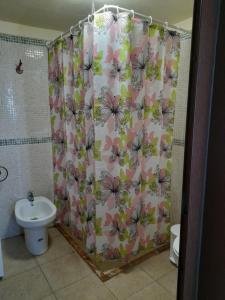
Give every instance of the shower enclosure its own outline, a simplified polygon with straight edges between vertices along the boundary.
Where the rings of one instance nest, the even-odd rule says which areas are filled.
[[[171,158],[173,139],[174,116],[180,51],[180,35],[148,20],[135,17],[127,12],[104,11],[96,14],[83,25],[78,32],[74,32],[68,37],[62,37],[49,46],[49,86],[53,148],[54,183],[55,203],[57,207],[57,219],[60,226],[101,271],[112,269],[118,265],[125,264],[153,251],[167,246],[169,241],[171,194],[171,174],[172,162]]]

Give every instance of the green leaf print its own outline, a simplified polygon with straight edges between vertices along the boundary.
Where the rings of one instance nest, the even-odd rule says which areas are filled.
[[[134,28],[134,24],[132,19],[129,17],[127,21],[127,23],[124,29],[126,33],[128,33],[132,32]]]
[[[98,29],[103,29],[105,25],[105,20],[103,15],[95,15],[95,23],[96,27],[100,28]]]
[[[128,54],[130,51],[130,44],[129,40],[126,40],[122,43],[121,48],[119,54],[119,58],[121,62],[123,62],[127,60]]]
[[[50,119],[51,125],[52,128],[56,127],[53,125],[55,125],[56,117],[55,115],[52,115]]]
[[[48,51],[48,63],[50,64],[53,58],[53,52],[52,51]]]
[[[49,96],[53,96],[54,94],[54,85],[50,83],[49,86]]]
[[[151,142],[149,148],[150,146],[150,155],[153,156],[157,156],[158,154],[158,150],[157,152],[158,148],[157,146],[158,144],[158,137],[154,137]]]
[[[160,105],[160,101],[158,100],[154,102],[154,103],[150,108],[150,112],[151,112],[153,117],[155,121],[159,121],[160,119],[160,114],[161,116],[160,111],[161,107]]]
[[[148,224],[155,224],[156,223],[155,212],[155,207],[154,207],[152,208],[151,208],[147,215],[147,220]]]
[[[150,192],[156,193],[158,188],[157,179],[156,175],[154,174],[149,180],[149,189],[152,191]]]
[[[96,236],[101,236],[102,234],[102,218],[96,218],[95,223],[95,230]]]
[[[102,63],[101,63],[103,56],[103,51],[99,51],[97,56],[94,57],[93,64],[93,73],[96,75],[102,75]]]
[[[99,140],[95,141],[94,148],[94,152],[93,150],[94,154],[94,158],[99,161],[101,161],[101,152],[100,150],[101,146],[101,142],[102,141]]]
[[[59,177],[59,173],[54,173],[53,180],[55,185],[57,182]]]
[[[94,194],[97,200],[100,200],[101,198],[101,182],[97,181],[95,181],[94,188]]]
[[[122,243],[120,243],[119,250],[120,255],[122,258],[126,256],[127,254],[126,250]]]

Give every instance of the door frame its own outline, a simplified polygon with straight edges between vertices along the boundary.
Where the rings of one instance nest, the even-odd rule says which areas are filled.
[[[192,41],[190,73],[185,148],[182,202],[181,223],[181,234],[177,298],[179,300],[215,300],[225,299],[225,170],[225,125],[225,27],[225,0],[196,0],[194,6]]]

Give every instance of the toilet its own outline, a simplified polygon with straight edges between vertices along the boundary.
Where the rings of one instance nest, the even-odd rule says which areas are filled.
[[[170,261],[177,266],[178,266],[179,257],[179,253],[180,237],[180,224],[175,224],[177,225],[173,225],[170,230],[171,235],[170,242]]]
[[[27,199],[23,199],[16,202],[15,208],[15,212],[16,220],[19,225],[24,228],[25,240],[26,246],[29,252],[34,255],[40,255],[47,251],[48,247],[48,235],[47,228],[49,224],[55,220],[56,214],[56,208],[54,204],[48,199],[44,197],[40,196],[38,197],[34,197],[32,202]]]

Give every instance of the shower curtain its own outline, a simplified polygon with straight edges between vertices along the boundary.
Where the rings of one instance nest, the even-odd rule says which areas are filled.
[[[130,16],[127,12],[115,15],[111,12],[105,12],[94,16],[93,22],[84,24],[82,31],[76,35],[58,40],[49,50],[49,86],[53,148],[55,199],[58,213],[57,218],[60,223],[69,227],[74,237],[83,243],[86,252],[93,254],[96,260],[100,261],[116,259],[127,261],[144,250],[149,251],[167,243],[169,238],[170,214],[170,198],[171,156],[173,137],[174,114],[179,60],[180,40],[179,35],[164,28]]]

